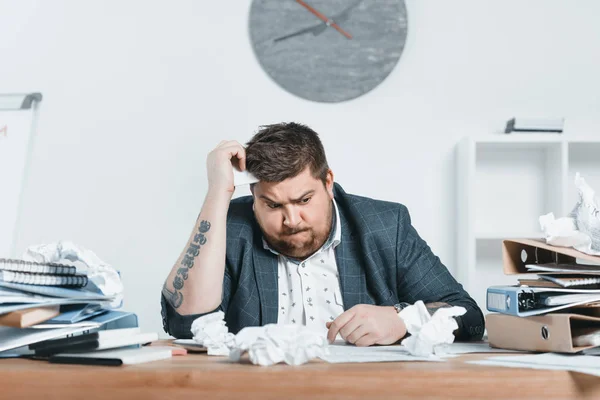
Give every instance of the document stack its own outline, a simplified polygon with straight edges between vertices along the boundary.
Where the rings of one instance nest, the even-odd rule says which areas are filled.
[[[115,296],[105,296],[84,274],[77,274],[75,266],[53,263],[26,262],[22,260],[0,259],[0,358],[20,354],[28,354],[27,345],[45,340],[97,330],[138,327],[136,314],[114,311]]]
[[[171,348],[159,347],[138,347],[145,344],[158,340],[158,333],[141,333],[139,328],[135,327],[94,332],[58,339],[48,340],[29,345],[29,349],[34,352],[34,357],[38,359],[46,359],[51,363],[106,365],[112,365],[133,364],[170,358],[172,354]]]
[[[503,240],[503,259],[505,275],[524,274],[519,280],[519,285],[511,286],[493,286],[487,289],[487,310],[493,312],[486,317],[486,323],[490,345],[494,347],[518,350],[574,353],[594,347],[600,346],[600,256],[593,256],[568,248],[548,245],[544,241],[527,239]]]

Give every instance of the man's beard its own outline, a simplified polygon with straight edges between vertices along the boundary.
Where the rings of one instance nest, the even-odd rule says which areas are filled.
[[[331,232],[332,210],[333,206],[330,202],[327,213],[326,220],[330,222],[325,232],[318,234],[311,228],[295,230],[285,230],[277,237],[267,234],[259,223],[261,229],[264,237],[267,242],[272,249],[283,255],[297,259],[304,259],[316,252],[325,243]],[[300,233],[309,237],[300,244],[296,243],[292,243],[285,239]]]

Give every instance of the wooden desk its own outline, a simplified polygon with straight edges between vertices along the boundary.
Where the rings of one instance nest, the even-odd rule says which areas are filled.
[[[443,363],[419,362],[351,364],[329,364],[319,361],[296,367],[281,365],[266,367],[232,363],[222,357],[210,357],[203,354],[190,354],[166,360],[131,366],[114,367],[64,365],[50,364],[43,361],[11,359],[0,360],[0,399],[109,399],[134,399],[231,398],[239,399],[254,398],[264,399],[315,398],[396,398],[445,399],[460,398],[483,399],[531,398],[545,399],[588,398],[600,398],[600,378],[571,372],[491,367],[467,364],[463,361],[483,358],[490,355],[466,355]]]

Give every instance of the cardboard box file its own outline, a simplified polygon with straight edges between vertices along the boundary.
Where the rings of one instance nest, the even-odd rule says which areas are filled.
[[[574,264],[577,259],[600,265],[600,256],[594,256],[583,253],[571,248],[548,245],[544,240],[530,239],[512,239],[508,240],[503,240],[502,246],[503,258],[503,270],[506,275],[521,274],[539,274],[538,272],[528,271],[526,267],[527,264]]]
[[[486,325],[488,333],[489,346],[504,349],[546,352],[574,353],[597,346],[573,347],[573,329],[580,327],[596,327],[600,330],[600,317],[568,313],[552,313],[539,316],[521,317],[495,313],[486,315]]]

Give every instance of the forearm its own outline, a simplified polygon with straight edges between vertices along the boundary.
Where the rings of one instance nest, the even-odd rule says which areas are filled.
[[[190,237],[185,247],[171,271],[163,287],[163,293],[168,302],[182,315],[206,313],[215,309],[220,305],[222,296],[225,262],[226,238],[226,220],[231,194],[225,191],[209,191]]]

